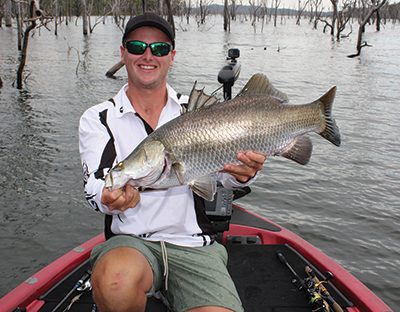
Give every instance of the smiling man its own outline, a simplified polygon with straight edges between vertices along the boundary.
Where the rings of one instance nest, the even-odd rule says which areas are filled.
[[[197,196],[186,186],[182,186],[142,193],[128,184],[122,188],[111,191],[104,187],[104,176],[115,163],[126,158],[135,147],[154,130],[179,115],[188,98],[180,95],[167,84],[168,70],[173,64],[176,51],[174,33],[170,25],[162,18],[152,13],[146,13],[130,19],[126,26],[120,50],[128,75],[128,83],[110,100],[89,108],[81,118],[79,128],[79,145],[84,173],[85,195],[92,208],[106,215],[105,226],[106,242],[96,247],[92,253],[93,272],[92,279],[94,300],[101,312],[116,311],[145,311],[147,297],[158,290],[167,298],[172,311],[212,312],[235,311],[243,310],[238,294],[226,268],[227,253],[224,247],[215,241],[215,234],[205,212],[203,200]],[[227,188],[242,187],[250,183],[265,161],[264,155],[248,151],[237,154],[240,165],[226,164],[224,173],[219,173],[219,181]]]

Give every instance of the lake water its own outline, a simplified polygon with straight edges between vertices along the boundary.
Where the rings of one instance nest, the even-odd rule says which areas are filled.
[[[395,310],[400,310],[400,148],[399,116],[400,112],[400,26],[387,24],[379,34],[368,28],[364,38],[374,47],[364,48],[360,58],[349,59],[345,56],[355,52],[357,24],[353,26],[354,34],[338,43],[305,21],[297,27],[294,19],[285,20],[275,28],[269,23],[261,34],[259,23],[255,33],[249,22],[236,22],[231,25],[231,33],[223,33],[221,17],[211,17],[201,29],[193,22],[189,26],[177,18],[177,53],[174,66],[170,74],[170,83],[182,93],[189,93],[194,81],[210,92],[218,87],[217,73],[224,64],[227,48],[240,48],[242,69],[235,91],[239,90],[254,72],[264,72],[278,88],[287,93],[292,103],[303,103],[315,100],[335,84],[338,88],[333,113],[342,134],[342,146],[337,148],[317,135],[313,135],[314,150],[310,163],[304,167],[281,158],[269,159],[254,186],[252,194],[242,199],[241,204],[297,233],[336,260],[361,280]],[[77,131],[79,117],[85,109],[113,96],[127,79],[123,68],[116,79],[107,79],[104,74],[119,58],[120,31],[109,19],[106,25],[99,24],[92,34],[83,39],[80,26],[62,26],[57,37],[42,27],[30,40],[26,71],[29,75],[24,90],[20,91],[12,87],[18,65],[18,55],[15,28],[0,29],[0,75],[4,84],[0,92],[0,238],[0,297],[45,265],[102,230],[103,216],[90,211],[83,197]]]

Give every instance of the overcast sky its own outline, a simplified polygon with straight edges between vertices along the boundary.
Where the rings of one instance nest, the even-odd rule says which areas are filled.
[[[298,4],[298,0],[281,0],[280,8],[296,8],[297,10]],[[322,0],[322,4],[325,9],[331,7],[331,3],[330,0]],[[276,0],[268,0],[268,6],[272,6],[275,1]],[[244,5],[248,4],[248,0],[242,0],[243,5]],[[214,3],[220,2],[223,3],[223,0],[215,0]],[[305,3],[306,1],[307,0],[302,0],[302,3]],[[236,1],[236,3],[239,3],[241,1]]]
[[[281,4],[280,7],[293,8],[297,8],[298,6],[298,0],[281,0]],[[330,3],[331,3],[330,0],[322,0],[322,4],[325,9],[331,6]],[[269,4],[271,4],[275,2],[274,0],[268,0]],[[306,1],[307,0],[302,0],[302,3],[305,3]]]

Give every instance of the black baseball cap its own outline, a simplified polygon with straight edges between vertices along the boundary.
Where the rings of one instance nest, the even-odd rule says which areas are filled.
[[[126,38],[130,33],[136,29],[144,26],[148,26],[155,27],[165,33],[172,42],[173,48],[175,47],[175,37],[174,32],[170,24],[164,19],[158,15],[150,12],[145,13],[131,18],[126,25],[122,39],[122,43],[124,43]]]

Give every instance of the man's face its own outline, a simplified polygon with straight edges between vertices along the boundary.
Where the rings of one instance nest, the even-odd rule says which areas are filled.
[[[173,64],[175,53],[175,51],[171,51],[168,55],[159,57],[152,54],[149,46],[142,55],[138,55],[130,54],[124,46],[120,46],[121,54],[121,59],[125,64],[128,74],[129,83],[136,87],[149,88],[155,88],[166,84],[167,80],[168,69]],[[157,28],[144,26],[137,29],[132,32],[127,36],[126,41],[135,40],[139,40],[148,44],[156,42],[164,42],[171,43],[167,35]]]

